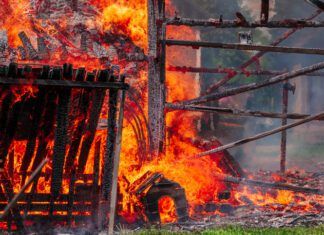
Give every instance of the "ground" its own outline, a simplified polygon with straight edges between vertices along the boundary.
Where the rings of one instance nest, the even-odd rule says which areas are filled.
[[[306,227],[284,228],[253,228],[235,227],[217,228],[200,231],[192,232],[182,232],[180,231],[174,232],[166,230],[145,230],[133,233],[135,235],[152,235],[159,234],[163,235],[184,234],[188,234],[217,235],[289,235],[324,235],[324,226],[319,226],[317,227],[312,227],[308,228]]]

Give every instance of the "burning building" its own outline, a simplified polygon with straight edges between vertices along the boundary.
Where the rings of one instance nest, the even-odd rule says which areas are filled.
[[[202,104],[283,82],[305,74],[321,76],[318,71],[324,68],[324,62],[289,72],[255,70],[251,71],[245,68],[258,61],[266,52],[310,54],[324,55],[323,49],[288,47],[281,47],[277,45],[302,28],[323,28],[324,23],[313,20],[321,13],[320,9],[308,19],[269,21],[269,1],[262,1],[260,20],[249,22],[240,12],[235,20],[226,20],[222,17],[207,20],[183,18],[178,15],[172,1],[156,0],[125,1],[121,0],[47,0],[29,1],[3,0],[0,21],[0,106],[1,228],[10,231],[52,230],[57,227],[76,229],[84,227],[94,233],[109,228],[110,234],[118,223],[132,228],[146,224],[173,223],[185,223],[203,218],[231,214],[236,209],[247,205],[274,211],[288,209],[297,212],[321,212],[323,204],[323,193],[318,180],[305,175],[287,173],[285,162],[285,130],[311,121],[324,119],[323,113],[315,115],[287,113],[288,100],[284,99],[283,113],[275,113],[206,106]],[[250,116],[282,119],[282,127],[222,146],[217,138],[202,138],[196,128],[201,118],[201,112],[240,116]],[[227,149],[280,132],[283,132],[282,142],[281,173],[265,173],[257,179],[244,170]],[[197,40],[198,31],[195,26],[218,28],[293,28],[269,46],[252,44],[220,43]],[[200,68],[201,47],[249,51],[260,51],[239,68]],[[252,74],[274,76],[263,80],[238,87],[220,88],[238,74],[248,76]],[[222,73],[226,75],[205,92],[200,89],[199,79],[191,73]],[[292,87],[287,82],[283,90],[285,98]],[[287,124],[287,119],[297,119],[295,123]],[[309,186],[300,182],[311,179]],[[187,66],[181,66],[185,58]]]

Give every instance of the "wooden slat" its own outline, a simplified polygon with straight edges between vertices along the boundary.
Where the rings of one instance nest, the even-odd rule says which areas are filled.
[[[71,206],[72,212],[87,212],[87,211],[91,212],[92,207],[91,204],[86,205],[84,204],[74,204],[72,208]],[[30,211],[35,211],[48,212],[50,204],[48,203],[45,204],[33,203]],[[61,212],[66,212],[67,210],[68,205],[66,204],[54,204],[53,209],[54,212],[60,211]],[[25,203],[18,203],[19,207],[19,210],[23,211],[25,208],[27,204]],[[0,203],[0,211],[3,211],[6,206],[6,204],[4,203]]]
[[[33,199],[32,202],[49,202],[50,200],[50,194],[35,194],[33,195],[29,193],[25,193],[27,194],[23,194],[19,202],[26,202],[28,199],[28,197],[32,196]],[[77,202],[87,202],[87,201],[91,202],[92,200],[92,196],[90,193],[89,195],[85,195],[79,196],[81,195],[75,195],[74,201]],[[56,200],[56,202],[67,202],[68,200],[68,195],[66,194],[61,194]],[[0,196],[0,204],[6,202],[6,198],[4,194],[1,193]]]

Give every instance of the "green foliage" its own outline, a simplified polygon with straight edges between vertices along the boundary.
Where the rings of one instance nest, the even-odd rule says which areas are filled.
[[[324,229],[323,225],[318,227],[308,228],[304,227],[288,228],[253,228],[235,227],[219,228],[211,229],[199,232],[173,232],[165,230],[143,230],[132,234],[135,235],[167,235],[186,234],[190,234],[213,235],[324,235]]]

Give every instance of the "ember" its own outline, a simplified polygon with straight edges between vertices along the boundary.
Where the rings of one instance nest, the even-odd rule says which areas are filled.
[[[238,11],[236,20],[212,19],[207,20],[172,17],[176,9],[173,0],[138,0],[134,1],[116,0],[34,0],[1,0],[0,16],[0,191],[1,229],[10,231],[17,230],[23,232],[40,229],[53,230],[56,225],[72,229],[87,228],[92,234],[107,229],[111,235],[117,224],[131,228],[145,224],[177,223],[186,228],[196,225],[192,220],[213,222],[233,216],[240,217],[244,213],[279,213],[282,219],[287,212],[289,220],[270,218],[275,225],[290,224],[301,224],[300,220],[319,222],[316,213],[322,213],[324,202],[321,174],[293,172],[286,170],[286,130],[315,120],[323,121],[324,113],[314,115],[288,112],[288,84],[282,89],[285,96],[283,113],[246,110],[228,107],[214,107],[201,105],[287,81],[306,74],[315,77],[322,76],[323,62],[288,72],[284,70],[248,69],[254,63],[260,66],[260,58],[268,52],[293,53],[323,56],[324,50],[319,48],[279,47],[279,43],[304,27],[313,28],[324,27],[324,22],[312,21],[321,14],[320,10],[306,19],[278,21],[271,21],[269,1],[262,1],[260,21],[251,22]],[[207,118],[200,113],[282,119],[282,126],[223,146],[216,138],[201,134],[196,125]],[[275,134],[282,133],[281,173],[259,171],[254,174],[242,169],[241,164],[226,150]],[[257,28],[261,27],[278,28],[293,28],[268,46],[251,44],[247,45],[199,40],[201,32],[192,26],[223,28]],[[201,67],[199,63],[203,47],[260,52],[237,68],[223,66]],[[238,75],[245,77],[261,76],[274,76],[253,83],[227,88],[228,82]],[[207,89],[202,89],[202,83],[194,73],[225,74],[225,77],[210,85]],[[230,128],[243,128],[244,124],[220,120],[217,124]],[[294,218],[292,213],[301,213],[302,218]],[[289,125],[288,119],[301,119]],[[262,224],[269,218],[263,214]]]

